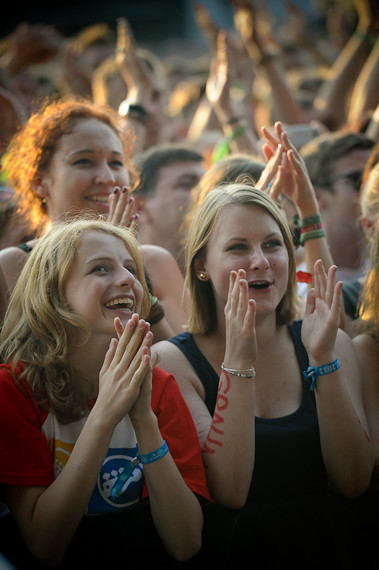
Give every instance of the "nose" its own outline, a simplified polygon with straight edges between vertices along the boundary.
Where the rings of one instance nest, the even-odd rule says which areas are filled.
[[[130,271],[126,268],[124,267],[120,267],[117,273],[116,280],[116,285],[120,287],[127,287],[132,288],[136,280],[136,276]]]
[[[111,187],[115,187],[115,181],[116,179],[113,171],[110,167],[107,161],[104,160],[100,163],[96,172],[95,181],[96,184],[110,185]]]
[[[257,247],[256,249],[255,247],[250,258],[250,268],[254,270],[258,270],[267,269],[269,266],[269,262],[261,247]]]

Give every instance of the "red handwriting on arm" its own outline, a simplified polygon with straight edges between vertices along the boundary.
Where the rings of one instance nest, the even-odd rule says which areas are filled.
[[[226,395],[230,388],[230,380],[228,375],[224,372],[223,373],[220,380],[216,403],[216,407],[209,433],[203,447],[203,453],[213,454],[215,451],[214,446],[222,447],[223,443],[221,437],[224,433],[224,430],[220,426],[224,423],[224,419],[222,413],[227,409],[229,401]]]

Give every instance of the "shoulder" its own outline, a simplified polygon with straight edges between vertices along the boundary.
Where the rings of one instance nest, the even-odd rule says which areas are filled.
[[[375,339],[371,336],[366,334],[361,334],[353,338],[353,344],[357,352],[361,352],[361,353],[369,355],[373,354],[379,357],[379,346]]]
[[[8,288],[12,288],[17,280],[22,269],[28,258],[28,254],[20,248],[16,247],[10,247],[4,249],[0,251],[0,267]]]
[[[176,377],[179,372],[180,377],[185,371],[193,368],[187,358],[177,344],[168,340],[163,340],[153,345],[151,349],[152,355],[157,357],[157,365]]]
[[[149,244],[144,244],[139,246],[145,261],[150,263],[156,266],[163,262],[175,264],[175,259],[173,255],[166,249],[160,246]]]
[[[0,365],[0,406],[2,410],[0,423],[6,422],[9,425],[14,422],[10,418],[20,418],[25,423],[36,423],[41,426],[47,416],[47,412],[43,410],[39,407],[35,398],[31,390],[25,380],[16,381],[21,371],[21,367],[16,367],[13,375],[11,365]]]

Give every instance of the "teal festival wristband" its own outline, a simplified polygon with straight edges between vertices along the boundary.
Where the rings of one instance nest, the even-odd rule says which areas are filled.
[[[304,380],[310,381],[309,391],[314,391],[317,377],[319,376],[326,375],[335,371],[340,368],[340,364],[337,357],[333,362],[322,366],[317,367],[313,367],[309,366],[307,370],[303,372]]]
[[[123,487],[128,479],[131,477],[136,467],[140,464],[147,464],[152,463],[160,459],[166,455],[169,450],[166,441],[164,441],[161,447],[154,451],[150,453],[146,454],[137,454],[126,466],[118,477],[111,490],[112,501],[114,501],[116,497],[119,497]]]

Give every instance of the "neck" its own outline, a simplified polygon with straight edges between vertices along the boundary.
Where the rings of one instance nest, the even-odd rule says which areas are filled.
[[[82,391],[88,399],[97,397],[99,384],[99,374],[104,361],[105,354],[108,348],[110,339],[95,339],[91,337],[85,343],[76,342],[71,345],[69,351],[69,363],[73,371],[78,388]]]

